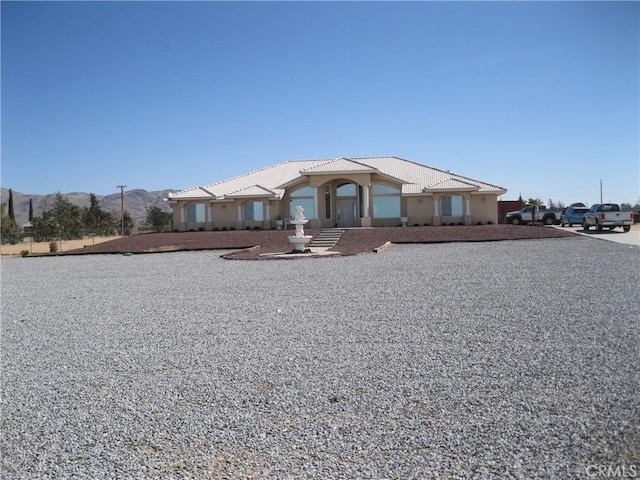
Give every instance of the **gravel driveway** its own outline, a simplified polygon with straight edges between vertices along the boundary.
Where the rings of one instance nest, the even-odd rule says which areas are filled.
[[[210,251],[131,256],[109,255],[2,259],[2,438],[2,479],[329,478],[590,478],[604,467],[640,471],[639,248],[579,237],[557,239],[420,245],[394,245],[382,254],[280,262],[229,262]]]

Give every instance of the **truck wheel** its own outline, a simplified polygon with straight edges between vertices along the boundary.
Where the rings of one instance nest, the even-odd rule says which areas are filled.
[[[623,231],[625,232],[629,232],[631,228],[631,226],[629,225],[624,225],[623,227]]]
[[[554,217],[550,216],[548,216],[543,218],[543,223],[548,226],[553,224],[555,220]]]
[[[511,223],[514,225],[518,225],[521,224],[521,219],[518,217],[514,217],[511,219]]]
[[[585,221],[584,220],[582,225],[583,227],[583,231],[589,231],[590,228],[587,222]]]

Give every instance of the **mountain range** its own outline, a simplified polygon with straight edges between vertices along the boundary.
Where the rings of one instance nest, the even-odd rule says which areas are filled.
[[[147,208],[154,206],[166,212],[172,212],[171,207],[162,201],[169,194],[178,191],[174,189],[169,189],[150,192],[142,189],[125,191],[124,200],[124,208],[129,214],[137,226],[145,223]],[[29,203],[32,199],[34,217],[42,216],[42,212],[53,207],[57,193],[45,194],[28,194],[12,191],[15,218],[18,225],[23,225],[27,223],[29,218]],[[121,197],[120,192],[108,195],[96,195],[101,209],[109,212],[120,219],[121,207]],[[61,194],[70,202],[81,207],[90,207],[90,193],[73,192]],[[0,198],[2,203],[7,202],[9,197],[9,189],[0,188]]]

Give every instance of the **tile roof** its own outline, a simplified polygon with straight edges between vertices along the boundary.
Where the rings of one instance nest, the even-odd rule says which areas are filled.
[[[473,184],[453,177],[439,182],[433,185],[427,186],[422,191],[450,191],[454,190],[463,191],[477,191],[481,189],[477,184]]]
[[[300,173],[305,175],[314,174],[324,174],[348,172],[349,173],[377,173],[377,169],[368,165],[346,158],[339,158],[334,160],[318,165],[302,170]]]
[[[263,187],[259,185],[252,185],[250,186],[231,193],[225,195],[225,197],[236,198],[243,197],[258,196],[262,197],[267,196],[277,196],[278,192],[277,192],[272,189],[268,189]]]
[[[480,193],[491,193],[500,195],[506,192],[504,188],[396,157],[362,157],[313,160],[299,160],[287,161],[226,180],[201,187],[197,187],[170,194],[168,200],[209,198],[214,199],[234,198],[252,196],[268,196],[272,198],[282,198],[286,187],[309,175],[340,173],[376,173],[396,181],[402,184],[402,193],[419,195],[432,192],[453,191],[472,191]]]

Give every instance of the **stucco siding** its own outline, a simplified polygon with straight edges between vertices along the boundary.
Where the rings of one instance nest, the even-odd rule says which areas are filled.
[[[471,209],[472,223],[476,224],[479,222],[486,224],[490,222],[494,224],[498,224],[497,211],[497,196],[493,195],[472,195],[470,203]]]
[[[424,225],[426,224],[433,225],[434,201],[432,196],[425,196],[417,197],[414,196],[406,198],[408,225]]]

